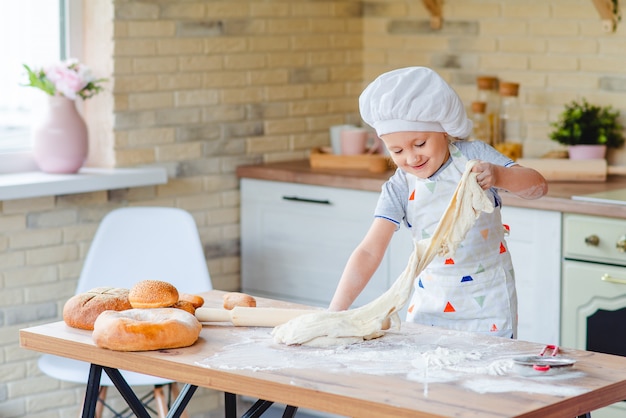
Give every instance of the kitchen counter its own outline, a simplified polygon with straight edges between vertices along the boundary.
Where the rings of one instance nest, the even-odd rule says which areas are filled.
[[[392,170],[382,173],[373,173],[366,170],[334,169],[311,168],[308,160],[291,161],[243,166],[238,167],[237,174],[240,178],[248,178],[323,186],[379,192],[383,183],[393,174]],[[626,188],[626,176],[609,176],[606,182],[549,182],[549,190],[547,195],[537,200],[528,200],[517,197],[505,192],[501,193],[504,204],[509,206],[618,218],[626,219],[626,207],[621,205],[579,201],[572,200],[571,196],[621,189]]]

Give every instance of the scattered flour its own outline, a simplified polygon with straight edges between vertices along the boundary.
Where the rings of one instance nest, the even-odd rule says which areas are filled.
[[[583,373],[571,368],[552,374],[533,373],[530,368],[515,365],[511,356],[501,354],[512,351],[506,347],[513,342],[504,338],[500,344],[487,344],[481,340],[471,341],[465,333],[454,335],[419,334],[400,331],[389,331],[384,338],[343,346],[325,347],[287,346],[275,342],[266,328],[250,328],[244,333],[249,337],[242,342],[225,347],[219,352],[197,364],[203,367],[226,370],[245,370],[255,372],[269,372],[287,369],[323,369],[338,373],[358,373],[383,376],[388,375],[404,376],[407,382],[422,383],[425,398],[436,383],[454,382],[470,390],[480,393],[518,392],[539,393],[557,396],[567,396],[581,393],[586,390],[572,385],[570,379],[567,386],[555,385],[556,380],[581,378]],[[232,332],[240,332],[234,328]]]

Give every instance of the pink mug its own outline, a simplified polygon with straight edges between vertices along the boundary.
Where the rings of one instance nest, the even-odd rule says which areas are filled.
[[[366,151],[369,134],[366,129],[359,128],[357,129],[346,129],[342,130],[340,135],[341,143],[341,153],[344,155],[358,155],[365,154]]]

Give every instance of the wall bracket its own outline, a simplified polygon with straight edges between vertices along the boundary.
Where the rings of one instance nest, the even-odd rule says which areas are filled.
[[[443,21],[443,14],[442,12],[443,0],[422,0],[423,4],[429,12],[431,16],[430,21],[430,27],[435,30],[441,29]]]
[[[620,7],[619,0],[592,0],[594,5],[598,12],[602,20],[603,28],[605,32],[615,32],[618,23],[621,19],[621,12]]]

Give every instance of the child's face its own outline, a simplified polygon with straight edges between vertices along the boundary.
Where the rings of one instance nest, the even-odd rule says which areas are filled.
[[[439,132],[396,132],[381,136],[382,141],[384,142],[394,163],[405,172],[413,174],[420,178],[427,178],[433,175],[447,160],[449,156],[448,141],[445,133]]]

